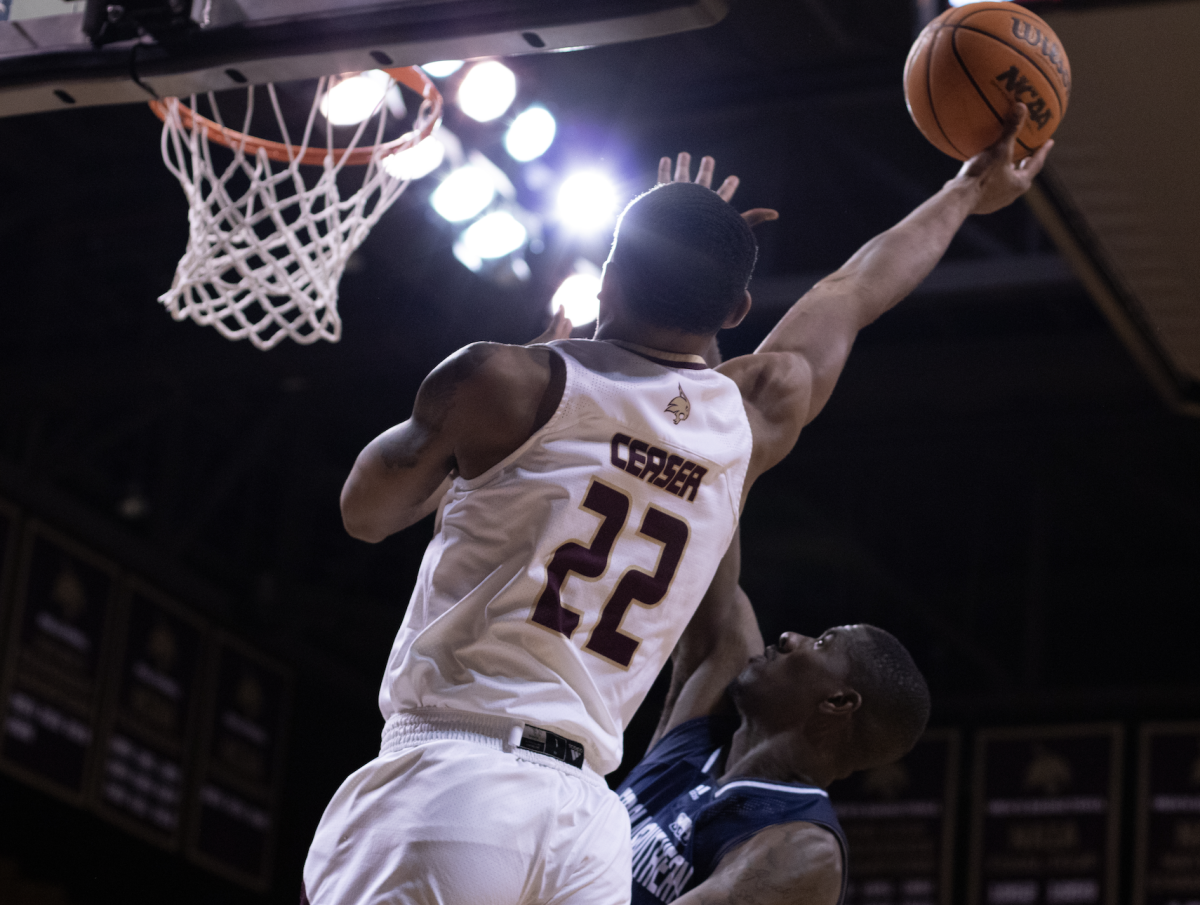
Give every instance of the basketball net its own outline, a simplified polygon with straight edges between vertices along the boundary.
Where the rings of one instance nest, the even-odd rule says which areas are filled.
[[[256,90],[248,87],[243,127],[239,133],[223,124],[215,95],[207,94],[212,120],[196,113],[196,98],[155,100],[150,106],[164,122],[161,144],[164,161],[183,188],[189,204],[189,238],[170,290],[158,298],[176,321],[187,319],[216,329],[229,340],[247,339],[259,349],[271,349],[287,336],[302,344],[340,339],[341,323],[337,308],[339,281],[349,258],[409,183],[386,159],[427,139],[441,120],[442,97],[419,67],[387,70],[388,75],[423,97],[410,132],[390,142],[383,142],[386,110],[362,120],[347,147],[334,148],[329,126],[323,147],[310,144],[321,101],[330,86],[330,78],[321,79],[300,140],[292,144],[273,84],[265,87],[283,142],[248,136]],[[221,167],[211,154],[213,141],[232,150],[232,160]],[[355,186],[346,198],[341,197],[348,184]]]

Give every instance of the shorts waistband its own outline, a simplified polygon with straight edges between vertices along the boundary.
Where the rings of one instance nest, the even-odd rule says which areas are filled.
[[[513,754],[517,758],[557,769],[569,775],[580,776],[592,781],[603,783],[603,779],[586,761],[586,753],[582,744],[514,718],[436,708],[425,710],[415,710],[394,714],[387,719],[382,734],[380,754],[387,755],[431,741],[444,740],[465,741]]]

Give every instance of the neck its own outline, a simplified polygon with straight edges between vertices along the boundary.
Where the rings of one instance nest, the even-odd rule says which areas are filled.
[[[842,774],[839,770],[805,738],[802,727],[787,732],[770,732],[754,724],[743,716],[741,725],[733,736],[723,772],[719,781],[726,782],[738,777],[750,777],[771,781],[804,783],[824,789]]]
[[[708,335],[691,334],[676,330],[651,326],[614,317],[599,323],[593,338],[597,340],[617,340],[669,352],[704,356],[712,343],[713,338]]]

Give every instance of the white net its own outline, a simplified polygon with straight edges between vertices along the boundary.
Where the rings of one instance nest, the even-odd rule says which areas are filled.
[[[273,84],[265,87],[283,142],[264,141],[246,136],[254,110],[255,88],[247,89],[245,120],[240,134],[224,126],[215,95],[207,94],[212,120],[198,115],[194,95],[187,105],[175,97],[151,105],[163,120],[162,149],[164,160],[183,188],[189,204],[189,238],[170,290],[158,298],[176,320],[188,319],[215,328],[228,339],[247,339],[260,349],[270,349],[287,337],[303,344],[340,339],[341,323],[337,308],[339,281],[350,257],[408,184],[386,159],[426,138],[440,118],[440,97],[424,78],[424,99],[409,133],[400,139],[384,142],[386,112],[377,108],[376,115],[362,121],[346,148],[338,148],[309,146],[321,100],[328,88],[328,79],[321,79],[300,142],[292,144]],[[227,146],[232,153],[220,151],[214,160],[212,142]]]

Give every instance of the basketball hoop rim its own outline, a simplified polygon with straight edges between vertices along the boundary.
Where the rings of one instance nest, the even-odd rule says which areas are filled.
[[[428,120],[417,130],[374,148],[370,146],[350,148],[309,147],[297,156],[298,145],[257,138],[222,125],[196,112],[177,98],[156,99],[148,104],[155,115],[166,122],[172,101],[176,105],[183,126],[188,129],[202,128],[209,139],[233,150],[240,150],[255,157],[261,151],[271,160],[289,164],[295,161],[307,165],[322,165],[330,155],[344,165],[360,166],[369,163],[372,158],[381,159],[414,146],[430,135],[441,119],[443,108],[443,97],[428,75],[418,66],[383,69],[394,80],[419,94],[430,106]]]

